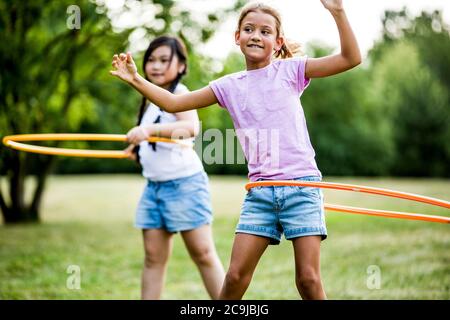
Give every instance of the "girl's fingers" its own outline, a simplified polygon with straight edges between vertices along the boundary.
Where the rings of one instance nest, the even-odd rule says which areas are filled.
[[[134,144],[130,144],[125,150],[129,152],[130,153],[132,153],[134,148],[137,146]]]
[[[126,137],[127,138],[127,142],[130,144],[136,144],[135,137],[136,136],[132,133],[128,133]]]
[[[121,58],[119,59],[123,61],[126,60],[126,55],[123,53],[121,53],[119,57]]]
[[[127,63],[134,63],[133,59],[130,52],[128,52],[126,56],[127,60]]]

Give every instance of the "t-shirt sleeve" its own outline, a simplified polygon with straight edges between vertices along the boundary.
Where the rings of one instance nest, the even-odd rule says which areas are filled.
[[[186,86],[181,83],[178,83],[178,84],[174,92],[174,94],[184,94],[190,92],[190,91]]]
[[[300,93],[306,89],[310,82],[310,79],[305,77],[307,58],[308,60],[307,56],[303,56],[296,59],[297,63],[297,88]]]
[[[214,80],[209,83],[210,88],[212,89],[218,101],[220,107],[226,108],[227,103],[226,102],[225,82],[226,81],[224,77]]]

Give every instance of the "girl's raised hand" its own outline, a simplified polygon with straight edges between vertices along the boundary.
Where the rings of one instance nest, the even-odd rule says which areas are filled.
[[[122,53],[119,55],[114,55],[113,58],[112,65],[115,70],[110,70],[110,74],[115,76],[127,82],[131,82],[137,73],[137,68],[130,53],[126,54]]]
[[[335,12],[342,11],[343,9],[343,5],[342,0],[320,0],[325,8],[331,12]]]

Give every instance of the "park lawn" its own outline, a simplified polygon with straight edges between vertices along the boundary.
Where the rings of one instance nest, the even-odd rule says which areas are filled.
[[[140,299],[140,275],[143,257],[141,232],[133,227],[134,212],[145,181],[138,175],[83,175],[79,176],[51,176],[43,203],[41,224],[8,226],[0,225],[0,299]],[[321,269],[324,286],[329,299],[450,299],[450,225],[327,212],[328,239],[323,242],[321,254]],[[283,239],[279,246],[270,246],[259,264],[244,299],[300,299],[294,283],[294,263],[291,243]],[[227,269],[236,224],[244,194],[245,177],[228,177],[210,176],[215,219],[213,225],[215,242],[221,259]],[[188,256],[180,237],[176,235],[173,253],[169,265],[163,299],[208,299],[197,270]],[[326,202],[390,210],[405,211],[450,216],[449,210],[401,200],[346,192],[324,190]],[[450,200],[450,180],[420,179],[328,178],[324,180],[380,187],[420,194]],[[71,266],[77,266],[81,273],[80,289],[71,289]],[[380,279],[378,287],[375,279]]]

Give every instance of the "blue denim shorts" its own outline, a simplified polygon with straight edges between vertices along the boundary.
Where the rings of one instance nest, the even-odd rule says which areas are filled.
[[[208,178],[205,172],[202,171],[191,176],[160,182],[148,181],[140,200],[137,208],[135,226],[141,229],[164,229],[173,233],[195,229],[201,226],[212,222],[212,214],[211,201],[208,183]]]
[[[327,236],[325,220],[323,198],[323,194],[320,188],[293,186],[267,186],[263,187],[255,187],[249,190],[243,203],[239,222],[236,229],[236,233],[245,233],[271,238],[270,244],[279,244],[283,233],[288,240],[303,236],[320,235],[323,241]],[[309,181],[321,181],[320,177],[314,176],[298,178],[292,180]]]

